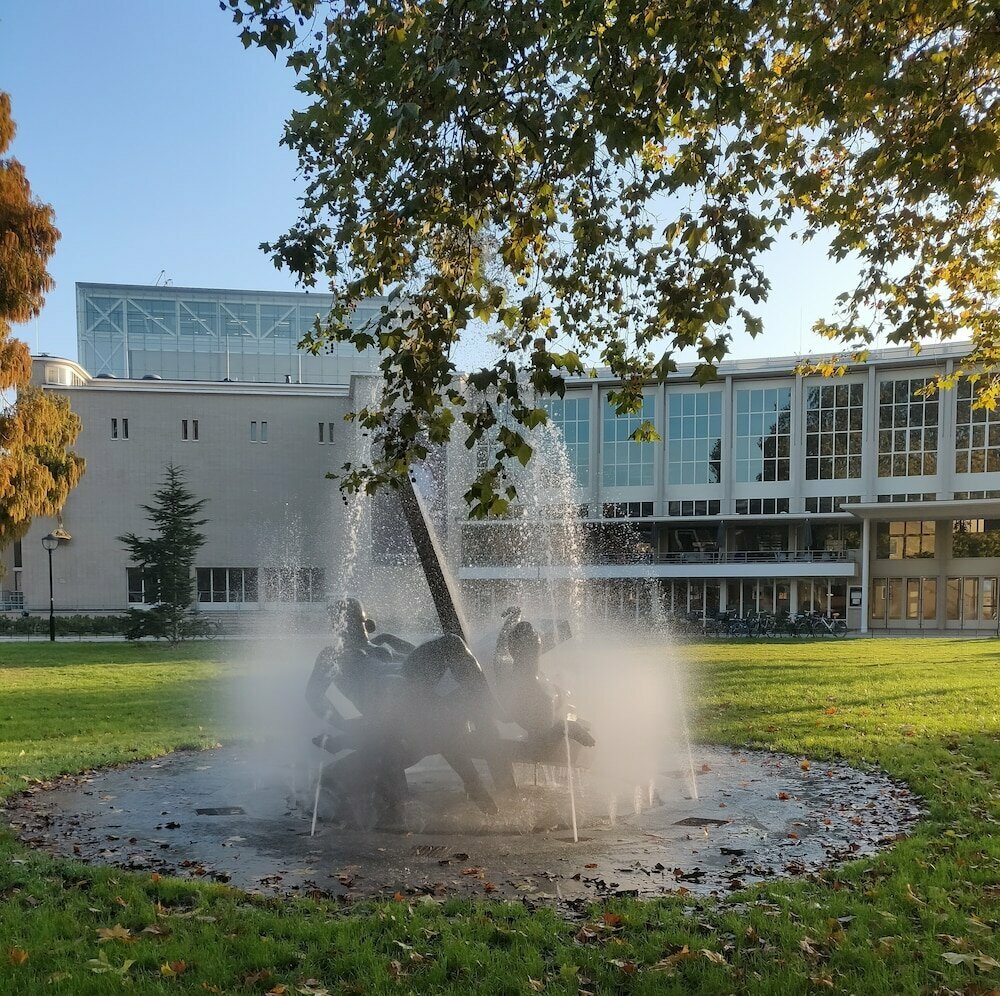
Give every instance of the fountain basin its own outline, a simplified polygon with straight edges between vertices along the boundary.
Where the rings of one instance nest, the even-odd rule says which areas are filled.
[[[606,786],[577,781],[580,843],[573,843],[565,774],[544,769],[536,786],[529,767],[519,769],[519,799],[507,801],[498,817],[485,817],[465,797],[458,779],[438,758],[427,759],[408,773],[412,794],[400,826],[363,831],[322,820],[311,837],[309,803],[316,769],[260,765],[243,744],[208,751],[175,753],[158,759],[61,779],[49,786],[34,788],[8,804],[8,820],[23,841],[50,853],[137,871],[224,881],[247,891],[356,898],[404,896],[483,896],[569,902],[623,895],[650,897],[679,892],[725,894],[770,878],[806,873],[892,846],[920,816],[920,802],[908,789],[882,773],[766,752],[699,746],[696,752],[697,800],[691,796],[689,774],[663,767],[651,806],[647,787],[619,787],[617,817],[610,819]]]

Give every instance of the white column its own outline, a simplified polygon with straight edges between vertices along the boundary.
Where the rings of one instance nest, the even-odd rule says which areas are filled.
[[[862,541],[861,562],[859,570],[862,591],[861,606],[861,621],[860,632],[864,634],[868,633],[869,625],[869,588],[871,528],[871,520],[865,516],[862,527]]]

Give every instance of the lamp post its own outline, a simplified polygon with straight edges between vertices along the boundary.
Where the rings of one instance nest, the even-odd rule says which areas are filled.
[[[53,581],[52,553],[59,544],[59,538],[52,533],[48,533],[41,541],[44,549],[48,552],[49,580],[50,607],[49,620],[49,635],[50,641],[55,642],[54,596]]]

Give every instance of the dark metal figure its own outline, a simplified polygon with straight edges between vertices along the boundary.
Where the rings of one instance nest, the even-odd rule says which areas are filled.
[[[333,754],[351,748],[353,752],[329,768],[323,782],[348,801],[364,796],[382,819],[394,816],[406,792],[405,769],[428,755],[440,753],[460,776],[470,797],[488,814],[498,811],[472,760],[473,755],[486,758],[499,789],[513,788],[513,774],[503,756],[495,723],[495,707],[483,671],[461,637],[450,633],[416,646],[390,634],[370,635],[377,628],[356,599],[347,599],[337,605],[332,620],[342,630],[341,648],[327,647],[318,657],[305,692],[312,709],[337,731],[316,741]],[[325,694],[332,684],[362,713],[360,719],[346,719]],[[447,673],[455,680],[453,690],[442,694],[437,687]],[[357,818],[358,804],[351,804]]]

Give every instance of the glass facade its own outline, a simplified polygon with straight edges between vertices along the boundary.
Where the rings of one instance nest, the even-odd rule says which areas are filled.
[[[630,437],[646,421],[652,422],[655,417],[655,398],[648,396],[643,399],[641,411],[635,414],[617,415],[614,405],[605,399],[603,416],[602,467],[603,485],[607,487],[649,487],[653,486],[655,448],[652,444],[632,441]]]
[[[721,482],[722,420],[722,391],[670,392],[667,397],[668,411],[666,455],[667,463],[667,484],[692,485],[717,484]]]
[[[864,384],[841,384],[810,387],[806,395],[806,449],[805,468],[807,480],[836,480],[862,477],[862,467]]]
[[[879,390],[878,477],[898,477],[932,475],[937,472],[937,460],[939,401],[937,394],[927,396],[919,393],[931,383],[928,378],[886,381],[881,384]]]
[[[253,292],[188,288],[77,284],[78,361],[92,375],[137,378],[155,374],[167,379],[267,382],[348,383],[351,373],[370,373],[376,368],[377,354],[372,348],[359,353],[350,345],[339,344],[316,355],[298,349],[298,344],[320,318],[326,318],[334,302],[329,294]],[[361,305],[355,314],[358,327],[378,316],[381,300]]]
[[[565,445],[569,464],[574,473],[578,487],[588,487],[590,483],[590,396],[583,397],[551,398],[543,400],[542,406],[548,413],[550,423],[561,431]]]
[[[899,560],[921,558],[933,558],[935,554],[936,522],[931,521],[876,522],[876,558],[884,560]]]
[[[962,473],[1000,472],[1000,411],[973,407],[973,385],[964,379],[957,388],[955,449],[956,451],[955,472]]]
[[[766,389],[740,389],[735,392],[736,415],[735,420],[735,481],[740,482],[765,482],[789,480],[790,458],[790,420],[791,388],[770,388]]]

